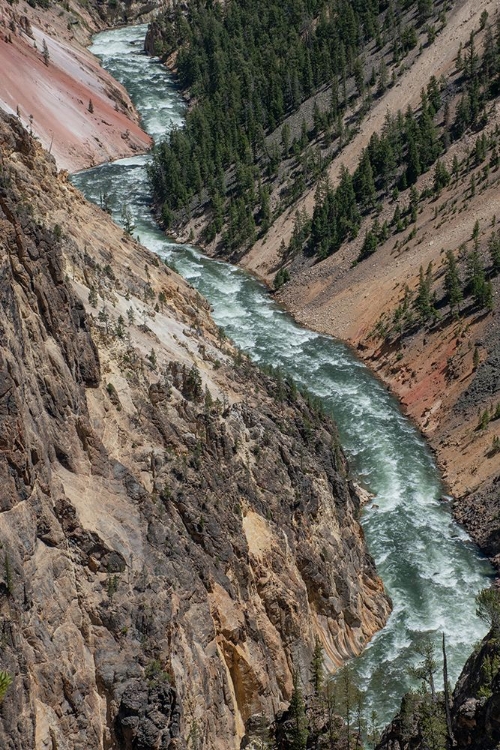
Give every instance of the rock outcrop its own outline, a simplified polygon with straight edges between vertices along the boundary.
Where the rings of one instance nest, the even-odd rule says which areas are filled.
[[[490,632],[469,658],[456,685],[453,697],[452,716],[453,732],[456,739],[458,748],[473,748],[477,750],[488,750],[493,747],[497,747],[500,740],[500,645],[498,641],[498,633]]]
[[[322,639],[329,667],[360,650],[387,617],[389,604],[366,549],[358,519],[359,503],[332,423],[290,385],[260,372],[220,337],[203,299],[154,256],[121,232],[101,210],[86,203],[14,117],[0,116],[0,305],[0,500],[0,613],[3,646],[0,667],[14,678],[0,709],[0,746],[7,748],[56,748],[64,750],[183,748],[190,737],[192,747],[237,748],[248,720],[257,713],[269,720],[291,697],[293,667],[306,676],[316,636]]]

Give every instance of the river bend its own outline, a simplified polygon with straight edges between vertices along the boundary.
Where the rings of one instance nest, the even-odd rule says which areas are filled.
[[[263,286],[242,271],[230,265],[206,258],[193,247],[171,243],[157,227],[151,214],[145,166],[149,156],[137,156],[75,174],[72,181],[91,200],[97,203],[107,193],[115,220],[120,224],[122,208],[126,205],[132,212],[136,233],[144,245],[170,263],[211,302],[214,320],[255,362],[277,365],[321,399],[326,410],[334,416],[354,477],[374,495],[374,501],[364,510],[362,522],[371,554],[395,606],[387,625],[353,663],[360,683],[381,724],[389,720],[398,709],[401,696],[411,684],[407,668],[413,663],[415,644],[427,633],[432,633],[438,646],[440,632],[446,632],[450,679],[455,681],[472,647],[485,633],[484,624],[475,617],[474,595],[488,583],[493,572],[463,531],[454,523],[446,505],[439,501],[442,493],[439,473],[425,442],[399,409],[395,400],[343,343],[299,327],[273,300]],[[158,61],[142,54],[146,25],[104,32],[96,36],[90,51],[101,58],[103,66],[126,87],[142,117],[145,129],[157,140],[173,126],[183,126],[184,103],[168,72]]]

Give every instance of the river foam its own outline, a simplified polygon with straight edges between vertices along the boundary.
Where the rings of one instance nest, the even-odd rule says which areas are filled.
[[[257,362],[278,366],[320,399],[325,409],[334,416],[354,475],[374,496],[364,511],[362,521],[369,548],[395,606],[386,626],[353,663],[360,683],[366,693],[368,706],[377,710],[380,722],[387,722],[398,709],[401,696],[412,684],[408,669],[415,659],[415,647],[424,636],[431,633],[438,645],[441,631],[447,636],[450,679],[455,680],[474,643],[485,634],[484,624],[475,616],[474,595],[489,582],[492,568],[452,520],[447,505],[439,501],[443,491],[435,463],[421,436],[402,414],[393,398],[346,346],[330,338],[301,328],[279,308],[260,284],[237,268],[209,259],[190,246],[177,246],[159,231],[151,215],[148,198],[149,192],[145,167],[149,157],[141,156],[89,170],[74,177],[75,184],[92,200],[99,202],[101,194],[108,193],[114,217],[119,223],[122,206],[127,205],[132,212],[137,233],[144,245],[176,267],[211,303],[215,322]],[[91,51],[102,57],[103,65],[126,86],[143,118],[143,126],[157,139],[173,125],[182,127],[185,105],[166,69],[141,52],[146,26],[104,32],[96,37]]]

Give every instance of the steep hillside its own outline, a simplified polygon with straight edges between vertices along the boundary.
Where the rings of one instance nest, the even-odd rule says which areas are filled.
[[[111,159],[115,159],[145,150],[151,143],[149,136],[141,130],[138,119],[127,92],[108,74],[100,67],[98,60],[84,48],[90,41],[90,36],[104,26],[107,20],[100,17],[92,4],[68,3],[62,5],[21,1],[15,4],[0,0],[0,63],[2,71],[0,82],[0,106],[9,113],[16,114],[22,122],[54,156],[59,168],[74,171]]]
[[[182,238],[193,237],[211,254],[233,258],[278,290],[278,299],[306,326],[347,340],[399,397],[405,409],[430,439],[455,502],[455,514],[492,559],[500,552],[499,512],[500,442],[500,375],[498,353],[499,262],[497,258],[499,91],[500,30],[497,3],[487,0],[474,3],[464,0],[448,4],[375,3],[365,12],[374,14],[362,27],[363,48],[360,54],[353,20],[341,43],[352,46],[347,68],[333,71],[333,85],[322,82],[321,32],[342,8],[342,3],[316,4],[317,18],[302,18],[304,33],[290,64],[290,75],[309,54],[313,72],[312,95],[287,103],[288,80],[285,75],[280,125],[274,129],[265,87],[263,130],[251,137],[253,119],[245,116],[242,128],[252,149],[245,151],[243,142],[231,143],[231,116],[220,127],[221,151],[215,154],[215,179],[204,178],[204,158],[211,162],[201,134],[192,156],[200,171],[176,170],[176,154],[189,152],[190,132],[209,133],[214,115],[209,110],[239,73],[230,69],[219,90],[217,81],[203,75],[208,40],[200,41],[196,18],[191,36],[177,15],[152,25],[148,46],[164,46],[166,56],[177,43],[181,51],[167,59],[193,97],[187,132],[158,150],[151,185],[162,202],[162,164],[168,164],[177,187],[163,205],[162,217]],[[228,49],[225,34],[239,39],[238,19],[228,13],[224,29],[216,31],[223,49]],[[259,65],[252,59],[238,68],[247,79]],[[256,87],[244,84],[234,98],[255,96]],[[450,297],[450,263],[456,263],[454,296]],[[226,95],[229,113],[240,111]],[[270,102],[281,100],[273,87]],[[224,66],[223,52],[216,63]]]
[[[308,670],[316,637],[322,641],[330,666],[359,651],[386,619],[390,607],[366,549],[357,517],[360,505],[332,424],[290,386],[262,374],[221,339],[203,300],[165,265],[117,228],[105,213],[86,203],[13,116],[0,119],[1,198],[0,470],[2,480],[0,608],[3,646],[0,665],[13,679],[0,711],[0,746],[7,748],[180,748],[200,742],[214,748],[238,747],[248,719],[256,713],[267,719],[291,697],[293,666]]]
[[[482,117],[450,144],[444,135],[445,151],[434,167],[416,179],[411,189],[394,192],[378,203],[374,214],[360,221],[358,237],[345,241],[337,252],[315,264],[301,262],[297,256],[287,263],[291,279],[278,295],[299,320],[318,330],[338,335],[347,340],[398,395],[406,411],[423,430],[437,454],[450,490],[457,498],[453,511],[488,555],[498,561],[500,534],[498,525],[500,464],[498,406],[500,400],[499,331],[498,309],[500,303],[497,252],[498,232],[496,226],[500,186],[497,159],[499,123],[496,89],[492,86],[493,96],[484,100]],[[459,118],[464,75],[454,62],[444,70],[448,77],[441,94],[444,110],[436,118],[437,127],[444,127],[445,110]],[[487,38],[488,29],[475,37],[478,51]]]

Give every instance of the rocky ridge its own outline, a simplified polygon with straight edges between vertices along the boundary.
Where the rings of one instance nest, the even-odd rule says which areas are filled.
[[[359,502],[332,424],[291,385],[262,374],[221,338],[209,315],[206,302],[164,264],[117,228],[101,210],[86,203],[14,117],[2,115],[0,123],[1,174],[0,201],[1,242],[0,469],[3,481],[0,539],[2,546],[1,616],[4,647],[0,666],[15,678],[0,708],[0,744],[6,748],[183,748],[188,740],[206,748],[238,747],[250,716],[263,713],[268,720],[291,696],[293,667],[306,676],[316,636],[322,640],[330,667],[358,651],[386,619],[390,606],[364,544],[358,520]]]

